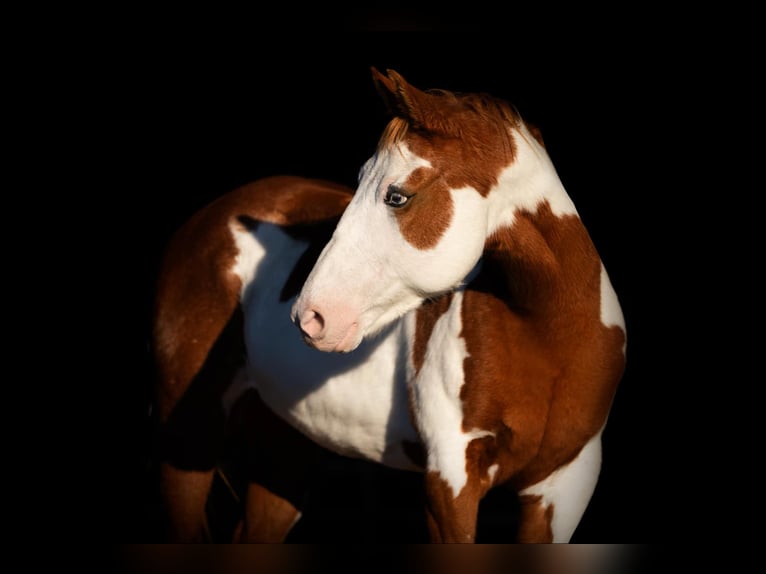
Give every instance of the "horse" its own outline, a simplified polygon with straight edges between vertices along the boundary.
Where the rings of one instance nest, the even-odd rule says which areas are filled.
[[[559,177],[539,132],[511,103],[488,94],[417,88],[396,71],[371,68],[373,82],[390,116],[372,156],[360,168],[356,190],[331,181],[286,175],[268,176],[242,186],[212,201],[181,226],[168,243],[158,277],[152,328],[152,346],[157,367],[161,493],[171,541],[204,540],[207,501],[222,444],[235,435],[248,463],[242,517],[232,542],[283,542],[301,517],[303,494],[311,481],[310,469],[318,449],[421,474],[428,536],[431,543],[475,543],[479,503],[494,488],[510,490],[519,502],[517,543],[569,542],[595,491],[602,463],[601,439],[626,363],[626,326],[620,303],[597,249]]]

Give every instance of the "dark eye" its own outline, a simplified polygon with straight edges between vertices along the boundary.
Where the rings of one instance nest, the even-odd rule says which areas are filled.
[[[384,200],[385,204],[395,208],[404,206],[412,196],[405,194],[399,187],[392,185],[388,187]]]

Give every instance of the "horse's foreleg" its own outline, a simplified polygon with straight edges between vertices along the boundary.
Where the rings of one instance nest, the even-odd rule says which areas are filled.
[[[243,396],[232,410],[229,423],[229,441],[239,446],[239,452],[244,453],[243,461],[248,483],[244,503],[244,517],[241,525],[234,534],[234,541],[246,543],[276,543],[285,541],[292,528],[300,518],[309,484],[312,468],[323,450],[272,412],[262,401],[256,391],[250,391]]]
[[[434,543],[471,543],[475,542],[478,508],[482,493],[473,484],[467,483],[456,495],[451,484],[438,472],[428,471],[425,477],[425,486],[427,503],[426,514],[430,540]]]
[[[186,411],[183,404],[174,415],[160,427],[158,444],[159,464],[159,482],[167,542],[200,542],[204,540],[207,527],[206,514],[206,505],[213,481],[215,468],[223,435],[223,421],[214,416],[206,416],[214,409],[207,407]]]
[[[220,383],[197,378],[188,387],[185,393],[174,405],[169,415],[161,408],[157,439],[157,450],[160,474],[160,489],[167,542],[199,542],[204,540],[207,527],[206,516],[206,505],[224,438],[225,417],[221,403]]]
[[[246,496],[245,513],[241,528],[235,536],[235,542],[250,543],[280,543],[285,541],[292,528],[301,517],[300,507],[290,500],[277,494],[260,484],[252,482],[248,486]]]
[[[461,454],[442,452],[438,459],[429,460],[425,480],[425,486],[427,505],[427,521],[431,541],[445,543],[475,543],[479,503],[492,486],[497,466],[494,462],[496,448],[494,437],[486,436],[472,440]]]
[[[166,536],[169,540],[181,542],[202,542],[205,537],[206,523],[206,517],[205,506],[212,483],[214,473],[213,469],[200,471],[179,469],[168,463],[161,463],[160,468],[160,488],[164,506]]]
[[[552,475],[536,484],[521,491],[519,498],[521,504],[519,524],[518,542],[531,542],[535,543],[548,542],[569,542],[583,515],[594,491],[601,467],[601,437],[600,432],[588,442],[574,459],[565,466],[561,467]]]
[[[235,313],[220,331],[204,332],[186,328],[178,317],[174,323],[167,319],[163,324],[165,331],[174,333],[173,345],[157,343],[157,406],[159,422],[157,433],[157,452],[160,471],[160,490],[167,542],[196,542],[205,538],[206,523],[206,504],[224,441],[226,415],[221,398],[241,364],[243,353],[241,339],[241,314]]]

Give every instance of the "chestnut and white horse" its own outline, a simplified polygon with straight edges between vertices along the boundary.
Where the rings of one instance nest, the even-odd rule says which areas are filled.
[[[285,176],[261,179],[225,195],[198,212],[172,237],[158,283],[154,336],[158,381],[162,490],[172,540],[196,540],[204,533],[205,507],[217,458],[227,437],[237,436],[248,458],[249,474],[239,541],[283,542],[301,514],[302,491],[312,480],[307,474],[316,444],[339,454],[423,473],[428,531],[433,542],[475,542],[478,505],[491,488],[502,487],[517,493],[520,505],[519,542],[569,541],[598,483],[601,461],[601,437],[625,363],[626,331],[620,304],[600,258],[536,131],[508,103],[487,95],[419,90],[391,69],[385,75],[372,68],[373,80],[392,115],[371,158],[361,167],[356,191],[329,182]]]

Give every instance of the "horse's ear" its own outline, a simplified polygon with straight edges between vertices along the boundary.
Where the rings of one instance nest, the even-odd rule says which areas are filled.
[[[395,116],[405,119],[416,129],[426,129],[436,131],[443,131],[443,126],[438,115],[434,113],[434,107],[432,103],[433,96],[422,91],[409,84],[402,76],[393,70],[387,69],[387,75],[382,74],[373,66],[371,69],[375,86],[390,113]]]
[[[371,67],[373,82],[377,91],[390,114],[400,117],[405,115],[406,111],[401,109],[399,101],[396,95],[397,91],[397,87],[391,79],[380,72],[374,67]]]

